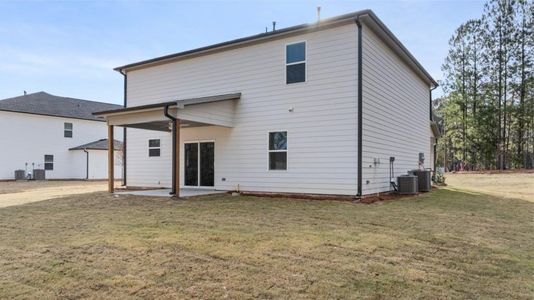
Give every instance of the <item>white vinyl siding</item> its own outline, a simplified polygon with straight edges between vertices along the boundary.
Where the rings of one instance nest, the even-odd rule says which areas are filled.
[[[386,191],[390,190],[389,177],[389,157],[394,156],[395,160],[394,164],[395,176],[404,174],[409,170],[418,168],[418,156],[421,151],[425,156],[425,167],[431,167],[429,124],[429,86],[419,77],[381,40],[368,28],[364,26],[363,31],[363,159],[362,167],[363,179],[363,194],[368,194]],[[374,158],[380,159],[380,164],[374,165]]]
[[[107,127],[105,122],[75,119],[69,118],[27,114],[23,113],[0,111],[0,128],[10,128],[14,130],[0,130],[0,140],[9,142],[11,147],[3,147],[0,159],[0,179],[13,179],[15,170],[19,169],[31,171],[33,162],[35,169],[45,169],[44,155],[48,154],[53,155],[53,170],[46,170],[46,179],[86,179],[86,154],[81,150],[68,150],[71,148],[101,139],[107,138]],[[100,150],[98,155],[90,154],[89,160],[90,168],[90,179],[107,179],[107,151]],[[72,123],[72,128],[76,131],[71,138],[64,138],[65,123]],[[123,129],[116,126],[114,135],[116,140],[122,140]],[[115,178],[121,178],[122,166],[115,166]]]
[[[242,96],[240,100],[191,106],[177,112],[179,117],[219,125],[181,129],[181,159],[183,163],[183,142],[195,140],[215,140],[215,190],[235,190],[238,186],[243,191],[286,192],[355,195],[357,190],[357,29],[355,24],[343,26],[257,44],[250,46],[136,70],[128,72],[128,105],[135,106],[181,99],[241,92]],[[371,31],[364,25],[363,32],[363,195],[390,190],[389,179],[389,156],[395,156],[395,176],[418,167],[418,155],[421,151],[425,156],[425,167],[431,167],[429,128],[429,86]],[[171,186],[171,133],[136,130],[128,130],[128,186]],[[266,133],[281,129],[290,133],[290,152],[287,171],[269,172]],[[286,84],[285,45],[306,40],[306,84]],[[161,157],[153,161],[146,158],[146,138],[159,137],[162,144]],[[183,165],[180,170],[183,187]],[[374,164],[375,159],[381,163]]]
[[[215,189],[232,190],[239,184],[241,190],[250,191],[316,193],[356,195],[356,125],[357,39],[355,23],[325,30],[267,42],[246,47],[128,72],[128,105],[135,106],[172,100],[239,92],[243,93],[241,99],[234,101],[232,128],[214,127],[181,128],[181,137],[190,140],[208,139],[215,140]],[[170,133],[161,132],[162,153],[157,165],[147,161],[145,143],[137,145],[137,138],[154,133],[128,130],[128,185],[170,186],[171,166],[170,148],[165,150],[171,139]],[[288,170],[283,172],[268,172],[268,162],[266,133],[280,127],[290,132],[291,154],[288,158]],[[306,84],[286,84],[285,45],[306,40]],[[195,110],[200,112],[203,108],[199,105]]]
[[[131,186],[164,187],[169,187],[171,184],[171,178],[172,166],[171,162],[172,146],[170,133],[164,132],[144,130],[128,128],[127,133],[127,184]],[[148,157],[147,142],[150,139],[160,139],[160,157]]]

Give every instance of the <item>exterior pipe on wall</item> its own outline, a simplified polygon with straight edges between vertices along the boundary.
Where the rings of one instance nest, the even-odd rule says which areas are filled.
[[[363,73],[362,58],[363,60],[362,49],[362,25],[358,16],[355,20],[358,30],[358,88],[358,100],[357,107],[358,105],[357,136],[358,143],[357,156],[357,196],[360,197],[362,196],[362,151],[363,129],[362,131],[363,119],[362,109],[363,103],[363,97],[362,93],[363,87],[363,83],[362,79]]]
[[[86,178],[84,179],[88,180],[89,178],[89,152],[84,148],[83,150],[86,154]]]
[[[170,194],[176,195],[177,186],[176,185],[176,178],[177,174],[176,165],[175,159],[176,161],[176,137],[177,123],[177,119],[173,116],[168,113],[169,105],[168,105],[164,107],[164,115],[169,119],[172,121],[172,179],[171,190]]]
[[[429,103],[430,121],[434,121],[433,114],[433,108],[432,95],[432,91],[438,87],[438,85],[434,85],[429,91]],[[436,168],[436,159],[437,149],[438,137],[436,137],[434,142],[433,153],[434,151],[433,159],[433,163],[432,168],[435,176]]]
[[[429,107],[430,117],[430,121],[433,121],[433,110],[432,95],[432,91],[438,87],[437,85],[436,85],[431,88],[430,87],[429,94]]]
[[[127,152],[126,148],[127,140],[127,128],[123,127],[123,147],[122,151],[123,159],[122,158],[123,164],[123,165],[122,185],[125,186],[127,185],[127,162],[126,164],[127,158]],[[123,91],[123,96],[124,108],[128,107],[127,106],[127,75],[126,71],[120,71],[124,78]]]

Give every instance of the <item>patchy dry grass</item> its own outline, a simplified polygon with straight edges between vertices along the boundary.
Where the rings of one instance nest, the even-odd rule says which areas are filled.
[[[517,199],[506,199],[464,191],[440,189],[431,193],[416,197],[370,205],[359,205],[346,202],[279,199],[217,195],[184,201],[128,196],[114,197],[104,193],[94,193],[0,209],[0,295],[4,298],[219,298],[501,298],[530,299],[534,297],[534,203]]]
[[[514,173],[509,172],[505,173],[468,173],[446,174],[447,182],[453,189],[466,190],[478,192],[506,198],[516,198],[534,202],[534,173],[526,173],[522,172]]]

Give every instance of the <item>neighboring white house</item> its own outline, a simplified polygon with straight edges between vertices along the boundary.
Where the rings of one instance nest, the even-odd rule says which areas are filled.
[[[393,167],[396,176],[418,168],[433,168],[432,159],[434,137],[432,133],[431,90],[438,85],[401,43],[369,9],[310,24],[296,26],[123,66],[116,69],[124,75],[127,99],[127,108],[96,113],[111,125],[128,127],[126,177],[128,186],[159,187],[185,187],[264,192],[353,195],[358,196],[390,190],[390,158],[394,157]],[[420,164],[421,155],[426,159]]]
[[[24,170],[28,173],[32,173],[33,169],[45,169],[46,179],[107,179],[107,128],[106,123],[92,115],[93,112],[105,109],[116,109],[123,106],[111,104],[56,96],[41,92],[0,100],[0,139],[2,143],[0,150],[0,180],[14,179],[14,170]],[[121,166],[116,166],[115,173],[116,178],[122,178]],[[115,141],[115,150],[119,150],[121,146],[121,141]],[[122,140],[122,132],[117,129],[116,138]],[[121,163],[119,158],[116,163]]]

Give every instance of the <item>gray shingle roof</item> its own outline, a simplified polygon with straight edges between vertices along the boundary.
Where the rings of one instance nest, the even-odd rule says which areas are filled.
[[[108,144],[107,146],[108,140],[106,139],[101,139],[96,141],[95,141],[75,147],[68,149],[71,150],[81,150],[85,149],[90,150],[108,150]],[[117,140],[114,140],[114,150],[119,150],[122,146],[122,142]]]
[[[122,108],[124,106],[112,104],[79,99],[74,98],[62,97],[49,94],[45,92],[38,92],[21,96],[0,100],[0,111],[8,111],[33,114],[72,118],[79,119],[103,121],[103,120],[93,115],[93,112]]]

